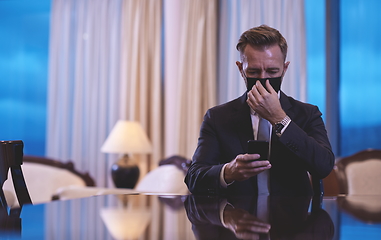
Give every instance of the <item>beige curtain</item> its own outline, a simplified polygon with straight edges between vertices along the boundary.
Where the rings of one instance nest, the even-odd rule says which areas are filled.
[[[161,80],[162,76],[161,71],[161,16],[162,2],[157,0],[136,0],[134,1],[123,1],[122,33],[121,51],[122,59],[120,67],[121,73],[121,77],[124,81],[120,88],[121,103],[119,111],[122,119],[139,121],[145,129],[152,143],[153,149],[153,153],[149,156],[140,156],[139,166],[141,173],[141,178],[150,170],[154,169],[157,165],[158,161],[163,158],[162,154],[163,144],[163,127],[162,129],[163,116],[162,112],[163,106],[162,100],[163,92]],[[148,204],[152,207],[152,216],[153,222],[158,223],[163,215],[157,211],[158,201],[156,200]],[[158,232],[159,225],[150,223],[149,232]],[[138,203],[143,206],[147,204],[144,200]],[[157,239],[158,236],[152,235],[151,239]]]
[[[107,186],[109,180],[110,162],[106,162],[106,154],[100,153],[100,148],[106,138],[109,131],[119,117],[118,109],[120,102],[119,87],[123,81],[120,77],[119,69],[120,55],[120,49],[121,1],[115,0],[106,1],[102,0],[90,1],[82,0],[78,1],[72,0],[54,0],[52,4],[49,65],[48,112],[47,120],[46,155],[63,161],[72,160],[78,170],[89,172],[96,182],[97,186]]]
[[[205,111],[216,103],[216,94],[217,0],[162,0],[72,0],[54,0],[52,7],[50,74],[49,81],[47,155],[61,160],[72,159],[79,170],[88,171],[96,180],[97,186],[113,187],[109,173],[111,164],[116,161],[118,156],[101,153],[100,148],[112,128],[119,119],[136,120],[142,124],[152,142],[153,152],[149,157],[140,157],[140,169],[143,176],[147,171],[156,167],[158,160],[176,153],[190,158],[195,150],[201,122]],[[157,212],[151,217],[172,223],[162,234],[167,239],[180,239],[180,232],[188,232],[186,239],[194,239],[190,224],[184,214],[179,216],[169,211]],[[80,210],[75,206],[69,209],[59,209],[46,219],[58,218],[66,212]],[[162,27],[162,7],[167,10],[164,16],[171,18],[175,29],[167,26]],[[61,225],[78,223],[82,219],[73,219]],[[153,233],[159,226],[150,225],[150,229]],[[150,202],[151,206],[157,206],[158,202]],[[152,240],[161,237],[151,235]],[[94,237],[98,233],[88,232]],[[163,45],[165,50],[163,55],[161,51]],[[165,40],[162,46],[161,37]],[[91,211],[83,214],[91,215]],[[78,235],[71,239],[79,239]],[[179,230],[174,232],[173,227]]]
[[[218,6],[216,0],[185,0],[181,1],[167,0],[165,2],[165,58],[165,128],[165,156],[179,154],[191,159],[197,144],[197,140],[201,123],[206,110],[216,104],[216,78],[217,18]]]
[[[122,59],[120,67],[123,83],[120,87],[120,115],[122,119],[139,121],[145,129],[153,146],[153,153],[148,157],[140,156],[140,169],[143,175],[148,171],[156,167],[159,160],[162,159],[163,139],[163,132],[162,128],[163,116],[162,112],[163,106],[162,100],[161,65],[161,12],[162,4],[160,0],[136,0],[134,1],[123,1],[122,37],[121,48]]]
[[[52,7],[51,34],[50,39],[48,116],[47,147],[47,156],[62,160],[72,160],[78,170],[89,172],[99,187],[113,187],[109,174],[111,165],[119,156],[100,153],[100,148],[118,119],[136,120],[141,122],[154,146],[152,159],[160,159],[162,146],[161,135],[162,130],[161,75],[160,51],[161,27],[161,1],[153,0],[135,0],[131,1],[113,0],[53,0]],[[66,222],[60,222],[60,216],[73,211],[82,211],[90,220],[94,210],[94,206],[84,209],[75,204],[65,209],[52,209],[46,219],[47,223],[56,222],[63,228],[67,224],[74,226],[84,219],[72,219]],[[91,229],[86,236],[78,236],[73,232],[70,239],[103,239],[102,227]],[[140,169],[143,177],[148,168],[148,158],[142,158]],[[68,239],[63,233],[61,239]]]
[[[170,156],[176,154],[191,158],[196,147],[201,123],[206,110],[216,104],[216,96],[217,22],[218,5],[216,0],[164,0],[164,79],[165,125],[165,156]],[[165,223],[171,223],[163,231],[163,239],[194,239],[190,224],[183,212],[179,214],[168,209],[162,213],[161,218]],[[180,235],[181,231],[186,234]]]
[[[126,1],[112,0],[104,1],[100,0],[94,1],[54,0],[52,14],[48,110],[47,156],[63,160],[72,159],[79,170],[89,171],[90,175],[96,179],[97,186],[113,186],[108,175],[111,165],[119,156],[101,153],[100,148],[112,128],[119,119],[134,120],[141,122],[154,146],[151,156],[153,167],[162,156],[162,101],[161,72],[161,1],[153,0],[144,0]],[[142,158],[141,165],[142,176],[150,169],[148,157],[136,156]]]

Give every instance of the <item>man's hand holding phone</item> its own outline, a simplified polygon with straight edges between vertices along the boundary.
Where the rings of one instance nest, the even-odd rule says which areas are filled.
[[[251,177],[255,176],[263,171],[271,168],[271,163],[267,160],[259,160],[260,156],[259,154],[239,154],[235,159],[230,162],[226,164],[224,175],[225,182],[229,184],[234,181],[241,181],[249,179]]]

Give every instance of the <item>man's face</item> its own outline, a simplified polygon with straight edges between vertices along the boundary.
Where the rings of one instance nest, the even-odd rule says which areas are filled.
[[[278,45],[274,45],[266,48],[254,48],[249,45],[247,45],[242,56],[242,62],[236,62],[236,63],[241,74],[245,81],[247,87],[247,82],[246,77],[251,78],[273,78],[283,76],[288,68],[289,62],[284,63],[284,57]]]

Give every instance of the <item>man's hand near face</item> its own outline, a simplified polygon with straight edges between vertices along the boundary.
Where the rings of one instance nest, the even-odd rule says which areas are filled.
[[[286,114],[282,108],[279,101],[278,94],[272,87],[268,80],[266,80],[266,87],[265,89],[259,81],[258,81],[248,93],[247,102],[251,109],[252,109],[257,113],[263,118],[266,119],[273,125],[278,122],[279,122],[286,117]]]

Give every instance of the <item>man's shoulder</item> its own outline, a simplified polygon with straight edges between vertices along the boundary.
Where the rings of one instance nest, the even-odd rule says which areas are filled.
[[[243,107],[246,103],[245,98],[246,100],[246,94],[243,94],[243,95],[235,99],[228,101],[228,102],[217,105],[209,109],[209,111],[217,112],[221,112],[232,110]]]
[[[292,97],[285,94],[283,94],[283,95],[281,98],[281,104],[285,111],[289,110],[295,112],[307,114],[313,114],[318,113],[316,114],[321,114],[319,109],[318,106],[308,103],[303,102],[299,100],[297,100]]]

